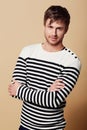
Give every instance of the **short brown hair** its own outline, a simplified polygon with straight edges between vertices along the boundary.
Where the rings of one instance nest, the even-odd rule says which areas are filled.
[[[47,19],[51,19],[51,23],[55,21],[60,20],[64,22],[66,24],[67,28],[68,28],[70,21],[70,15],[68,11],[65,7],[59,6],[53,6],[55,5],[51,6],[45,11],[44,16],[44,26],[46,23]]]

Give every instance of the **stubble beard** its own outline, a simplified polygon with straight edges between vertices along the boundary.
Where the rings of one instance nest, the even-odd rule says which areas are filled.
[[[48,38],[45,36],[46,41],[49,45],[57,47],[55,46],[57,46],[61,44],[62,44],[62,39],[55,41],[51,41],[50,38]]]

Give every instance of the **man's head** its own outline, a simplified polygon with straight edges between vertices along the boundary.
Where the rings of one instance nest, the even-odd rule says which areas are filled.
[[[56,21],[60,21],[65,23],[64,24],[66,25],[66,31],[67,31],[70,21],[70,15],[68,11],[65,7],[59,6],[51,6],[45,11],[44,18],[44,25],[45,25],[47,20],[50,19],[50,24]]]
[[[53,6],[49,7],[45,12],[44,17],[44,35],[47,43],[48,43],[53,46],[58,46],[62,47],[63,45],[62,41],[63,41],[64,36],[66,33],[67,32],[70,21],[70,16],[66,8],[59,6]]]

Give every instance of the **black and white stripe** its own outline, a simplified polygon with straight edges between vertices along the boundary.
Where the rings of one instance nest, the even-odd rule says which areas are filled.
[[[63,116],[63,109],[65,106],[66,102],[66,98],[72,90],[76,82],[79,75],[79,69],[75,68],[77,67],[69,66],[64,66],[63,64],[61,65],[57,63],[52,62],[48,62],[48,61],[35,58],[31,57],[28,57],[24,58],[20,56],[18,59],[13,75],[13,79],[14,78],[23,84],[19,89],[17,95],[18,98],[22,100],[23,100],[23,105],[21,118],[21,122],[22,126],[32,130],[52,130],[56,129],[56,130],[64,128],[66,123]],[[57,92],[50,92],[49,93],[48,88],[57,78],[60,79],[62,79],[65,84],[65,87]]]

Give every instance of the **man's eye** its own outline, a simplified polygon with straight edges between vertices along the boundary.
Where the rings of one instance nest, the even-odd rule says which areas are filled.
[[[58,28],[57,29],[57,30],[61,30],[64,29],[60,27]]]
[[[52,28],[52,26],[47,26],[50,28]]]

